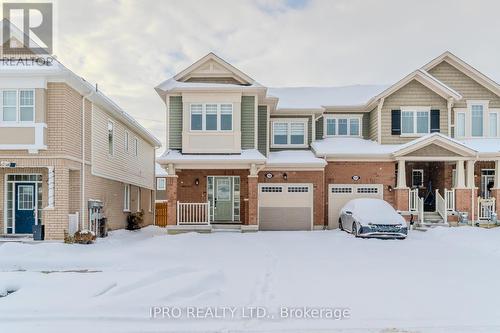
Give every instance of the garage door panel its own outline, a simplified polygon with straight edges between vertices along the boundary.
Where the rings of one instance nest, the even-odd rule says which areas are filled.
[[[330,184],[328,190],[328,219],[329,229],[338,228],[338,221],[342,207],[352,199],[361,198],[376,198],[383,199],[383,184]]]
[[[312,184],[299,184],[267,183],[265,184],[259,184],[259,229],[264,230],[312,230],[312,225],[313,199]]]
[[[311,207],[288,207],[284,208],[278,207],[262,207],[259,209],[260,223],[260,230],[309,230],[310,228],[308,225],[311,218]],[[307,220],[307,224],[303,222]]]

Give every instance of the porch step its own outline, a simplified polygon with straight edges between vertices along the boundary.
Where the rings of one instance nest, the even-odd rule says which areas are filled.
[[[215,231],[235,231],[240,232],[241,230],[241,224],[233,224],[225,223],[223,224],[212,224],[212,230]]]

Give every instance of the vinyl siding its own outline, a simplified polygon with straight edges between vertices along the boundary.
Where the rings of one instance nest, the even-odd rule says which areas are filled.
[[[92,144],[92,171],[97,175],[126,183],[149,188],[153,188],[154,178],[154,166],[153,164],[155,151],[153,147],[132,130],[108,113],[94,105],[92,113],[92,131],[93,135]],[[114,153],[112,157],[108,153],[108,135],[107,131],[108,119],[114,123]],[[138,156],[134,156],[133,147],[133,139],[138,138]],[[125,152],[125,133],[126,129],[129,133],[129,151]]]
[[[500,98],[492,92],[471,78],[444,60],[443,62],[431,69],[430,74],[457,91],[464,97],[462,100],[455,103],[454,107],[459,108],[463,108],[467,107],[466,102],[468,100],[489,100],[490,102],[489,106],[495,108],[500,108]]]
[[[368,138],[375,141],[377,140],[378,128],[378,119],[377,108],[374,108],[369,114],[368,118],[369,120],[369,133]]]
[[[241,149],[255,149],[255,96],[242,96],[241,107]]]
[[[320,140],[323,139],[324,129],[324,117],[320,117],[316,122],[316,140]]]
[[[182,149],[182,122],[183,118],[182,114],[183,110],[182,97],[180,96],[169,96],[169,119],[168,126],[169,148],[172,149]]]
[[[445,135],[448,135],[447,120],[447,101],[443,98],[417,81],[413,80],[403,87],[386,98],[383,106],[381,118],[382,144],[399,144],[408,142],[414,140],[416,137],[402,137],[398,135],[391,135],[391,110],[399,109],[403,106],[423,106],[441,110],[440,111],[440,132]]]
[[[267,122],[267,106],[263,105],[262,106],[258,106],[258,149],[265,157],[267,154],[267,127],[268,129]]]
[[[307,144],[310,145],[312,141],[312,126],[313,116],[303,115],[285,115],[281,116],[272,116],[270,120],[274,119],[285,118],[306,118],[308,119],[307,126],[308,136],[307,140]],[[307,150],[310,148],[295,148],[289,147],[291,148],[270,148],[270,151],[293,150]],[[273,138],[269,137],[269,141],[271,145],[272,139]],[[272,135],[272,131],[270,129],[270,136]],[[269,124],[270,128],[271,124]]]

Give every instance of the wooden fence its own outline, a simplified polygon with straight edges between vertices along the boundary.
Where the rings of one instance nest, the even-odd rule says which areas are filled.
[[[155,223],[156,226],[165,227],[167,226],[167,202],[156,202],[155,207],[156,212]]]

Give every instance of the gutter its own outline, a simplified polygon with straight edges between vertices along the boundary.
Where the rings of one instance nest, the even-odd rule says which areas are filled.
[[[89,94],[83,96],[82,99],[82,157],[82,164],[80,177],[81,179],[80,185],[81,205],[80,211],[81,219],[80,217],[82,229],[84,227],[85,221],[86,202],[85,197],[85,180],[86,182],[85,174],[86,170],[85,169],[86,154],[85,153],[86,134],[85,119],[85,101],[89,98],[94,94],[94,90],[91,90]]]

